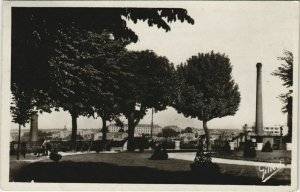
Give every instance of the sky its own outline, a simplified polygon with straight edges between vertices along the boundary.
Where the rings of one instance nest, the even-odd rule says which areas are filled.
[[[170,24],[171,31],[167,32],[156,27],[150,27],[145,23],[141,22],[135,23],[128,21],[127,24],[139,37],[139,41],[128,46],[128,50],[143,50],[148,49],[152,50],[161,56],[166,56],[175,66],[186,61],[190,57],[199,53],[206,53],[211,51],[225,53],[230,59],[233,69],[232,73],[234,81],[238,84],[241,95],[241,101],[239,109],[234,116],[230,116],[214,119],[208,122],[208,128],[237,129],[241,129],[244,124],[253,125],[255,120],[256,68],[256,63],[261,61],[262,65],[263,110],[264,126],[286,125],[286,115],[281,112],[282,102],[276,97],[287,91],[279,78],[270,74],[283,63],[276,58],[284,55],[282,51],[287,50],[294,52],[295,59],[297,58],[298,48],[298,6],[297,2],[258,2],[254,1],[250,2],[211,2],[205,1],[192,4],[187,3],[177,7],[186,8],[189,14],[195,21],[195,25],[177,22]],[[167,108],[169,109],[154,114],[154,123],[161,126],[172,125],[177,125],[182,128],[189,126],[193,127],[202,128],[202,122],[197,119],[185,118],[182,114],[178,114],[174,108]],[[56,128],[71,127],[71,116],[66,112],[53,112],[50,114],[44,113],[39,116],[39,128]],[[78,120],[78,128],[100,128],[102,125],[101,119],[97,119],[81,117]],[[149,110],[146,116],[142,119],[140,123],[151,124],[151,110]],[[12,123],[11,128],[17,128],[17,125]]]

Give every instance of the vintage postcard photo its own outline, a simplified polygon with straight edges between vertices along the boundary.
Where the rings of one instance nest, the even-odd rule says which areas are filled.
[[[1,188],[6,190],[179,190],[250,191],[296,191],[297,181],[297,156],[299,16],[299,2],[237,1],[181,1],[177,2],[167,1],[135,1],[3,1],[1,82]]]

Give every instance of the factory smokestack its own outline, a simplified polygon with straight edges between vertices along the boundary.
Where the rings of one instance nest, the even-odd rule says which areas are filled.
[[[256,94],[256,124],[255,122],[256,127],[256,131],[257,135],[262,135],[264,134],[263,127],[263,114],[262,97],[262,76],[261,71],[262,65],[261,63],[257,63],[256,68],[257,66],[257,77]]]

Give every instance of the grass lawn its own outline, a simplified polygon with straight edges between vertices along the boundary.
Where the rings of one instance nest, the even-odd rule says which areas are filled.
[[[254,161],[267,162],[276,163],[280,163],[278,162],[284,163],[291,164],[291,151],[283,150],[275,150],[272,152],[266,152],[256,151],[256,157],[251,158],[247,158],[243,157],[243,151],[234,151],[230,154],[224,154],[214,153],[213,152],[212,157],[217,157],[231,159],[245,160]]]
[[[256,168],[252,166],[245,166],[220,164],[222,175],[213,177],[207,177],[206,173],[199,173],[195,174],[190,171],[190,161],[173,159],[165,160],[148,160],[152,153],[135,153],[124,152],[120,153],[107,153],[76,155],[64,156],[60,162],[53,162],[50,160],[45,160],[33,163],[12,161],[10,163],[10,181],[16,181],[29,182],[33,180],[36,182],[41,182],[96,183],[146,183],[175,184],[237,184],[260,185],[289,185],[290,181],[289,177],[290,173],[289,169],[283,170],[265,183],[262,183],[256,172]]]
[[[14,175],[18,174],[19,171],[24,167],[25,167],[31,163],[30,161],[34,161],[39,159],[42,158],[42,157],[37,157],[37,156],[29,154],[26,154],[25,158],[21,155],[19,156],[19,160],[17,160],[17,156],[15,155],[10,155],[10,181],[13,180],[14,180]],[[43,157],[44,158],[46,158],[47,157]]]

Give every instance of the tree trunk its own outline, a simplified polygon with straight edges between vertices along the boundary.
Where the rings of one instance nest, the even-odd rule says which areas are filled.
[[[133,151],[135,150],[134,141],[134,128],[135,130],[134,121],[134,113],[131,113],[128,118],[128,137],[127,150],[129,151]]]
[[[103,151],[106,151],[107,137],[107,128],[106,121],[105,117],[101,117],[102,119],[102,139],[103,147]]]
[[[207,126],[207,121],[203,121],[203,127],[205,132],[206,140],[206,150],[209,151],[210,149],[210,135],[209,130]]]
[[[288,142],[292,142],[292,97],[290,97],[288,98],[287,111],[287,120],[288,132],[288,136],[287,140]]]
[[[78,115],[76,114],[71,114],[72,118],[72,129],[71,142],[71,146],[73,151],[76,151],[76,147],[77,133],[77,119]]]
[[[18,140],[17,153],[17,160],[19,160],[20,149],[20,145],[21,133],[21,126],[19,123],[19,129]]]

